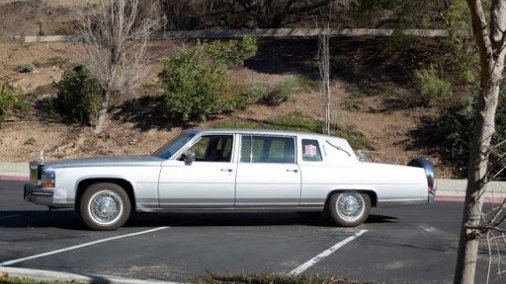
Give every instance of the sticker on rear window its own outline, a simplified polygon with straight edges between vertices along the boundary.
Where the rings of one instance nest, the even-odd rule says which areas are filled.
[[[310,145],[305,145],[304,148],[304,155],[311,156],[316,156],[317,154],[317,147],[314,145],[308,144]]]

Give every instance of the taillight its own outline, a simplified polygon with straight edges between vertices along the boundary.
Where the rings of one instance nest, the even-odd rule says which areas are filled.
[[[434,194],[434,180],[433,178],[429,178],[428,176],[427,181],[428,185],[428,189],[429,193]]]

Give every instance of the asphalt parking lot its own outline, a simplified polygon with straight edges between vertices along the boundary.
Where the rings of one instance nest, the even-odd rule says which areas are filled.
[[[186,214],[134,214],[125,227],[113,232],[97,232],[87,230],[75,212],[67,210],[50,211],[45,207],[31,204],[22,200],[22,182],[0,181],[0,266],[30,268],[70,272],[82,274],[99,274],[144,279],[153,279],[173,281],[188,281],[211,274],[268,273],[317,275],[392,282],[427,283],[452,283],[461,215],[462,203],[440,202],[425,206],[398,207],[373,209],[366,223],[357,228],[335,228],[327,218],[300,215],[296,213]],[[479,259],[476,283],[485,283],[487,268],[487,251],[483,248]],[[495,278],[493,274],[491,283],[503,283],[504,279]]]

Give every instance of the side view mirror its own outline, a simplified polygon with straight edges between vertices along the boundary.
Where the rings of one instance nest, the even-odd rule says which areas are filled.
[[[185,165],[187,165],[188,166],[192,164],[195,159],[195,153],[191,152],[184,154],[183,161],[184,159]]]

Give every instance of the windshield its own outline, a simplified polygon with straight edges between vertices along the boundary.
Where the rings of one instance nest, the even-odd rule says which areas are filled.
[[[162,158],[167,159],[171,158],[174,153],[175,153],[189,141],[195,136],[195,133],[184,133],[179,136],[175,138],[154,152],[152,155],[155,156]]]

